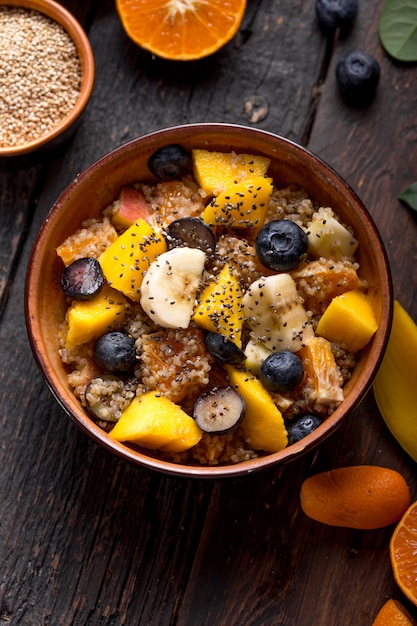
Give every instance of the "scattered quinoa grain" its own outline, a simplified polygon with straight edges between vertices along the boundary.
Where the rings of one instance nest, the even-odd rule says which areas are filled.
[[[0,7],[0,148],[7,148],[19,146],[37,139],[50,131],[69,114],[79,97],[81,86],[81,66],[75,44],[62,26],[45,15],[35,10],[5,5]]]

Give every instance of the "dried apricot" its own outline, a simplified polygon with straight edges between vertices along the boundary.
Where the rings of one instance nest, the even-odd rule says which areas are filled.
[[[303,483],[301,489],[301,506],[305,514],[315,520],[329,525],[361,529],[375,529],[390,525],[399,520],[409,505],[410,499],[410,493],[407,483],[399,472],[385,467],[366,465],[343,467],[324,472],[307,478]]]

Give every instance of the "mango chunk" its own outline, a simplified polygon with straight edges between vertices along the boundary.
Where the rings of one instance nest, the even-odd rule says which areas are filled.
[[[242,344],[241,339],[241,335],[243,322],[242,307],[242,300],[243,294],[238,281],[231,273],[229,265],[227,263],[221,271],[203,290],[193,315],[193,320],[196,325],[208,331],[225,335],[231,341],[241,348]]]
[[[109,433],[110,438],[120,442],[130,441],[149,449],[166,451],[176,453],[184,451],[196,445],[202,437],[202,432],[194,420],[177,405],[157,391],[151,391],[134,398],[132,402],[123,413],[113,429]]]
[[[400,303],[396,299],[394,302],[392,328],[385,353],[382,362],[374,380],[373,387],[376,403],[385,422],[391,433],[409,456],[417,463],[417,421],[416,417],[417,397],[416,375],[417,363],[417,325]]]
[[[117,239],[98,259],[104,274],[109,284],[135,302],[140,302],[140,288],[144,274],[158,255],[166,251],[166,243],[164,237],[155,231],[150,224],[140,218],[124,232]]]
[[[266,157],[244,154],[226,153],[196,149],[192,151],[194,175],[201,188],[209,195],[217,194],[221,191],[227,191],[232,185],[254,177],[264,177],[270,164],[270,159]]]
[[[246,404],[246,412],[241,425],[244,436],[256,450],[261,450],[269,452],[276,452],[286,447],[288,442],[288,436],[282,415],[270,395],[257,378],[252,375],[227,365],[226,369],[229,375],[230,383],[244,399]]]
[[[259,177],[255,177],[244,182],[231,185],[226,191],[222,192],[214,198],[207,206],[201,216],[204,222],[212,226],[240,228],[250,228],[255,227],[260,228],[264,223],[268,209],[269,201],[273,191],[273,182],[272,178]]]
[[[71,349],[76,346],[97,338],[103,334],[120,326],[123,322],[128,308],[128,304],[125,298],[117,291],[106,285],[94,298],[86,301],[74,301],[68,309],[66,315],[66,320],[68,325],[68,329],[65,341],[65,345],[66,349]]]
[[[331,342],[337,342],[345,345],[349,351],[356,352],[361,349],[368,343],[378,327],[374,312],[370,301],[366,294],[358,290],[352,290],[333,298],[331,302],[320,319],[316,331],[317,334],[325,338]]]

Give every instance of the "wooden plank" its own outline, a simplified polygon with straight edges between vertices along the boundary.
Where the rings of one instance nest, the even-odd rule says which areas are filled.
[[[273,3],[250,3],[240,36],[219,54],[198,63],[178,64],[156,60],[129,41],[122,30],[113,3],[98,2],[82,10],[96,58],[97,78],[93,96],[73,142],[45,166],[36,196],[36,208],[22,253],[14,255],[15,271],[0,330],[2,350],[14,367],[2,367],[0,397],[2,467],[0,525],[0,540],[2,559],[0,618],[24,626],[36,624],[175,624],[202,537],[209,537],[218,522],[213,514],[218,504],[226,503],[230,487],[225,484],[209,507],[213,484],[165,477],[125,465],[89,441],[79,432],[51,397],[33,361],[25,334],[22,306],[25,270],[32,242],[51,204],[72,178],[94,160],[122,142],[159,127],[187,122],[216,121],[247,123],[295,138],[302,136],[309,113],[311,96],[325,45],[311,21],[311,2],[287,0]],[[267,116],[248,119],[244,106],[255,97],[267,102]],[[14,195],[23,203],[25,217],[31,201],[22,198],[22,189],[11,180]],[[252,490],[249,503],[255,512],[258,493]],[[306,58],[303,48],[307,37],[312,51]],[[235,522],[226,508],[224,514],[234,529]],[[209,528],[204,532],[207,509],[211,516]],[[76,1],[64,3],[76,10]],[[198,583],[204,586],[204,572]]]
[[[398,63],[385,53],[379,41],[378,24],[381,3],[375,3],[375,13],[362,10],[353,32],[346,38],[337,43],[322,93],[309,144],[309,148],[330,163],[351,185],[357,192],[370,212],[384,240],[392,270],[395,295],[417,320],[417,272],[410,273],[410,267],[416,267],[417,253],[413,237],[404,237],[404,233],[416,232],[416,215],[397,200],[398,195],[417,179],[415,164],[417,157],[417,69],[415,64]],[[335,78],[336,62],[351,49],[362,49],[373,55],[380,63],[381,77],[375,100],[365,109],[355,109],[345,104],[338,91]]]
[[[49,162],[54,160],[56,152],[40,154],[34,153],[14,158],[0,158],[0,318],[6,304],[11,283],[12,282],[27,231],[36,209],[39,194],[44,186],[43,173]],[[89,7],[84,4],[81,8],[76,0],[67,0],[62,3],[87,29]]]

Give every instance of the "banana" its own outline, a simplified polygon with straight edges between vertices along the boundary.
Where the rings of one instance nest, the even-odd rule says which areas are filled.
[[[332,210],[328,208],[321,208],[318,212],[313,215],[313,220],[307,226],[307,234],[309,241],[310,249],[316,257],[323,257],[338,261],[344,258],[352,258],[358,246],[358,242],[349,230],[342,225],[334,216]]]
[[[246,357],[245,364],[245,369],[251,371],[254,375],[258,376],[259,374],[260,368],[263,362],[272,352],[263,344],[253,339],[249,339],[244,351]]]
[[[247,323],[251,331],[251,338],[256,342],[260,342],[270,351],[286,350],[297,352],[309,338],[314,336],[313,329],[296,288],[295,282],[289,274],[281,273],[256,280],[249,288],[243,299],[243,312]]]
[[[147,271],[142,282],[140,304],[148,316],[157,324],[165,328],[188,328],[194,307],[196,294],[203,274],[206,255],[202,250],[196,248],[176,247],[164,253],[160,254]]]

